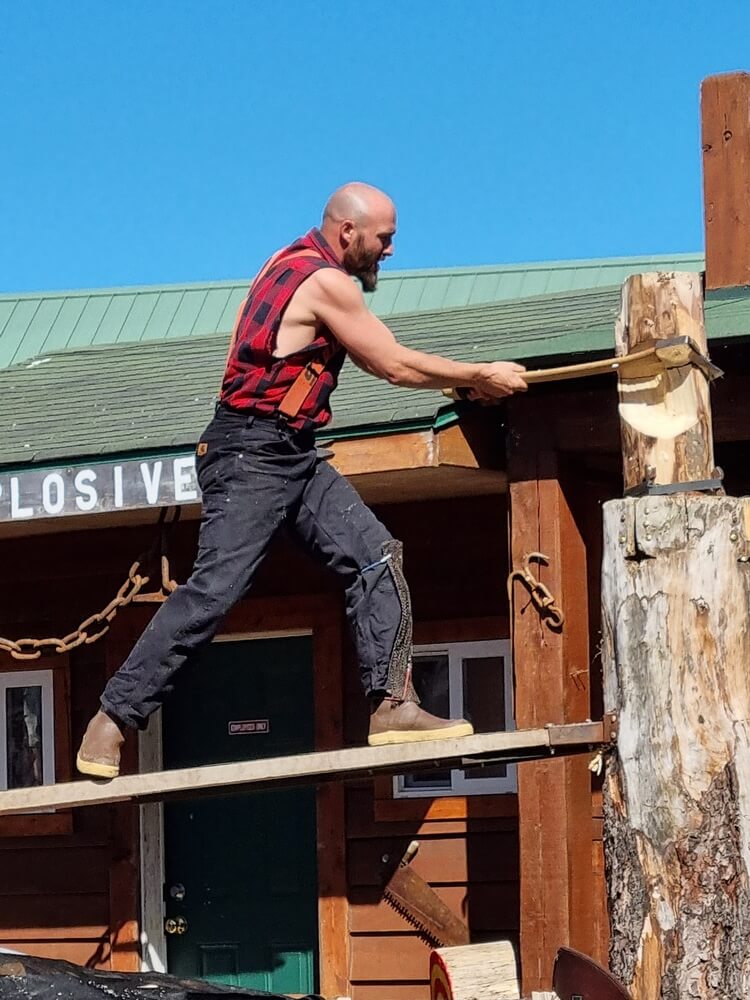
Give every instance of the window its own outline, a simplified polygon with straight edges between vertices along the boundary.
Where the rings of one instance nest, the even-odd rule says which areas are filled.
[[[53,670],[33,670],[20,672],[0,673],[0,790],[29,787],[55,782],[55,767],[53,679]]]
[[[509,640],[425,645],[414,647],[413,681],[423,707],[434,714],[444,717],[466,717],[472,722],[477,733],[513,730],[512,675]],[[516,791],[515,765],[492,764],[479,767],[426,771],[395,777],[393,794],[397,797],[433,797],[443,795],[462,795],[507,793]]]

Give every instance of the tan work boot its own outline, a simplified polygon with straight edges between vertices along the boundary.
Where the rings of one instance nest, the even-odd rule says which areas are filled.
[[[99,710],[89,723],[77,754],[76,763],[78,771],[84,774],[102,778],[114,778],[119,774],[120,756],[120,749],[124,741],[124,732],[116,722],[103,711]]]
[[[453,738],[472,735],[474,731],[472,725],[464,719],[442,719],[423,710],[416,701],[383,697],[380,701],[374,700],[372,704],[368,742],[372,746]]]

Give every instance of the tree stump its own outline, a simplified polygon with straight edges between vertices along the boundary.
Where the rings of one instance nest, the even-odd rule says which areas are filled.
[[[724,497],[677,494],[610,501],[604,507],[603,614],[602,660],[606,709],[618,715],[617,753],[609,761],[605,785],[605,850],[612,931],[610,965],[636,1000],[729,1000],[750,996],[750,632],[750,532],[749,501]]]

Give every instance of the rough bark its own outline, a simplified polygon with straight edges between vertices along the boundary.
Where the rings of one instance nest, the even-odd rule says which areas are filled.
[[[605,850],[612,931],[610,960],[612,972],[624,982],[636,1000],[725,1000],[750,996],[750,737],[750,630],[748,626],[750,570],[745,501],[726,497],[677,495],[612,501],[604,509],[603,622],[602,656],[606,709],[618,714],[617,752],[609,763],[605,786]]]

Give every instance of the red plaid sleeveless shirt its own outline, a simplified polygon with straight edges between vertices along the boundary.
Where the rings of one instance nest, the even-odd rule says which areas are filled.
[[[273,357],[278,331],[284,311],[294,293],[304,280],[321,268],[334,267],[344,270],[319,230],[313,229],[306,235],[278,253],[253,282],[237,322],[235,339],[229,355],[219,400],[232,409],[264,415],[275,415],[286,394],[302,371],[310,362],[317,361],[325,366],[296,416],[287,421],[294,430],[307,430],[324,426],[331,417],[329,398],[336,385],[346,352],[330,331],[323,326],[313,342],[301,350],[282,357]]]

